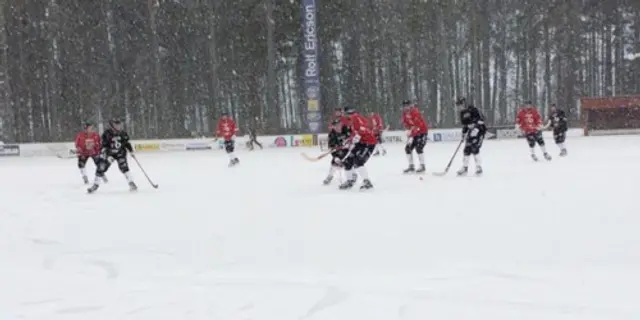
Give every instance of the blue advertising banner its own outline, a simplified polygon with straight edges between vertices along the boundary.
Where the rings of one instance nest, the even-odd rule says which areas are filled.
[[[323,130],[321,113],[320,78],[318,59],[319,52],[317,33],[317,22],[316,18],[317,10],[317,0],[302,0],[302,20],[303,42],[303,80],[305,93],[306,119],[310,133],[318,133]]]

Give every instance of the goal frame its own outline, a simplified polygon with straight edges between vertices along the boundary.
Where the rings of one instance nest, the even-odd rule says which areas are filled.
[[[640,134],[640,95],[627,95],[623,96],[597,97],[584,97],[580,98],[580,110],[581,108],[585,136],[603,135]]]

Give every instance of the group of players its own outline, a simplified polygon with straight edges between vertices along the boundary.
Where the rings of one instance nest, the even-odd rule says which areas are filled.
[[[80,171],[84,183],[88,185],[90,181],[87,175],[86,166],[89,159],[92,159],[96,167],[94,183],[87,189],[88,193],[94,193],[100,187],[101,183],[107,183],[108,180],[105,174],[113,162],[117,163],[119,169],[127,179],[129,187],[131,191],[136,191],[138,187],[135,183],[131,174],[128,162],[128,155],[135,159],[135,153],[128,134],[123,128],[123,123],[119,119],[115,119],[108,122],[108,127],[101,135],[96,131],[93,123],[87,121],[84,125],[84,130],[77,134],[75,141],[75,153],[77,157],[77,165]],[[228,114],[223,114],[217,126],[216,137],[224,140],[223,144],[226,151],[230,158],[229,166],[234,166],[239,164],[239,160],[235,154],[235,135],[238,130],[236,124]]]
[[[90,184],[86,169],[86,164],[90,158],[92,159],[96,167],[94,182],[87,191],[90,193],[96,192],[102,182],[107,183],[108,181],[105,174],[113,163],[116,162],[120,171],[124,174],[128,182],[131,191],[137,190],[137,186],[133,180],[129,167],[127,155],[135,157],[128,133],[123,128],[122,122],[117,119],[109,121],[109,126],[100,136],[95,130],[93,123],[89,122],[85,123],[85,129],[76,136],[75,144],[77,159],[77,164],[85,184]]]
[[[383,154],[387,152],[381,147],[383,128],[382,118],[377,114],[371,113],[369,122],[352,108],[335,109],[334,117],[329,127],[328,144],[332,156],[329,173],[323,182],[326,185],[330,184],[337,172],[344,170],[346,180],[340,185],[339,189],[349,189],[353,187],[359,174],[363,180],[361,189],[369,189],[373,187],[364,165],[377,147],[376,155],[381,149]],[[528,100],[517,114],[516,126],[523,134],[530,148],[531,156],[534,161],[539,161],[535,151],[536,143],[541,149],[546,160],[552,160],[546,149],[542,131],[552,128],[555,142],[560,149],[560,156],[567,156],[565,142],[568,123],[565,113],[553,104],[550,111],[550,115],[546,124],[542,124],[542,118],[536,107]],[[475,163],[475,175],[482,175],[483,171],[480,153],[487,130],[484,117],[480,110],[472,104],[468,104],[465,98],[458,98],[455,104],[459,112],[459,117],[462,128],[462,135],[464,144],[462,166],[457,172],[458,177],[467,175],[470,162],[472,156]],[[407,173],[425,173],[424,149],[427,143],[428,125],[418,107],[409,100],[403,101],[402,122],[407,134],[405,152],[409,166],[402,172]],[[419,165],[417,170],[414,163],[413,151],[417,154]]]
[[[351,189],[355,184],[359,175],[362,179],[361,189],[372,189],[373,185],[370,180],[365,165],[371,155],[386,154],[386,150],[382,146],[382,134],[384,130],[384,126],[381,116],[371,112],[369,120],[352,108],[343,109],[336,109],[329,129],[328,142],[332,157],[329,173],[323,182],[326,185],[330,184],[337,172],[344,170],[345,181],[340,184],[339,188],[343,190]],[[407,100],[403,102],[402,122],[407,132],[407,141],[405,152],[410,166],[403,172],[408,173],[415,172],[420,173],[425,171],[424,149],[426,145],[428,129],[427,123],[416,105]],[[415,150],[420,165],[416,171],[413,155]]]
[[[358,178],[362,178],[361,189],[372,189],[373,185],[370,179],[365,165],[372,155],[385,155],[386,151],[382,145],[382,134],[385,129],[381,116],[373,112],[368,119],[353,108],[335,109],[334,117],[329,128],[328,143],[332,156],[329,173],[322,183],[329,185],[337,172],[344,171],[345,180],[338,187],[343,190],[353,188]],[[128,163],[128,155],[135,158],[134,149],[131,144],[129,134],[123,129],[121,120],[116,119],[109,121],[109,127],[100,135],[96,132],[92,123],[85,123],[85,129],[76,136],[75,143],[78,166],[85,184],[90,184],[85,165],[91,158],[96,166],[94,182],[87,191],[91,193],[97,191],[101,183],[107,183],[106,173],[113,162],[117,163],[119,169],[127,179],[131,191],[136,191],[137,187],[131,175]],[[552,127],[555,141],[561,151],[559,156],[567,156],[567,150],[564,144],[568,128],[566,114],[552,105],[547,123],[543,125],[541,115],[530,101],[517,114],[516,126],[524,135],[529,146],[532,160],[539,161],[535,151],[536,143],[541,149],[545,159],[552,160],[546,149],[542,131]],[[463,167],[456,172],[458,176],[467,175],[471,156],[475,163],[475,174],[480,176],[483,172],[480,152],[487,130],[483,116],[479,109],[467,103],[465,98],[459,98],[455,104],[459,111],[464,146],[463,153]],[[427,143],[428,125],[417,105],[408,100],[403,101],[402,123],[407,133],[405,150],[408,166],[403,173],[425,173],[425,162],[424,149]],[[235,153],[235,138],[238,128],[234,120],[226,113],[221,116],[216,129],[216,140],[222,137],[224,148],[230,159],[229,167],[237,166],[240,162]],[[417,170],[414,163],[413,151],[417,154],[419,165]]]

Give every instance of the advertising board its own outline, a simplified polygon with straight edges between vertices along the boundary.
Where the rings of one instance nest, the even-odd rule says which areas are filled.
[[[310,134],[306,135],[297,135],[291,136],[289,137],[290,141],[289,146],[294,147],[310,147],[314,145],[314,136]]]
[[[16,144],[0,144],[0,157],[20,156],[20,146]]]
[[[138,143],[134,144],[134,150],[138,152],[158,151],[160,150],[160,144],[158,143]]]

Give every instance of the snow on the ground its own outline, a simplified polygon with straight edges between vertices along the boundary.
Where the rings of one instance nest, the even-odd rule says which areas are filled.
[[[640,210],[637,202],[640,158],[640,136],[576,138],[568,141],[569,158],[557,158],[557,148],[548,140],[554,161],[532,163],[524,140],[484,142],[484,178],[425,177],[424,181],[399,173],[407,165],[401,145],[390,146],[390,154],[370,160],[369,171],[376,188],[372,192],[338,191],[336,185],[322,186],[329,162],[308,163],[298,154],[302,151],[317,154],[319,149],[270,150],[240,153],[241,166],[229,170],[226,156],[221,151],[166,154],[139,154],[139,159],[161,188],[151,189],[138,169],[134,169],[140,189],[137,194],[129,194],[124,178],[115,170],[109,171],[110,182],[93,195],[87,195],[74,161],[51,158],[0,158],[0,319],[85,320],[175,320],[179,319],[234,320],[306,320],[543,319],[547,320],[640,319]],[[434,143],[427,146],[428,170],[442,171],[456,144]]]

